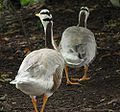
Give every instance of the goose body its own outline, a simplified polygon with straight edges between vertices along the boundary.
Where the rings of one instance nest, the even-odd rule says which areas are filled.
[[[87,76],[87,72],[89,64],[91,63],[95,56],[96,52],[96,43],[94,35],[86,26],[87,19],[89,15],[89,11],[87,7],[82,7],[79,13],[79,21],[77,26],[73,26],[69,27],[63,32],[62,37],[60,42],[60,46],[59,46],[61,54],[62,54],[66,62],[66,70],[65,68],[66,74],[67,84],[77,84],[79,83],[74,83],[69,80],[68,75],[68,68],[67,66],[75,68],[84,66],[85,70],[83,78],[79,79],[77,79],[77,81],[86,80],[90,79]],[[80,26],[81,24],[82,17],[84,14],[84,22],[83,20],[84,26]]]
[[[51,96],[54,92],[59,86],[61,82],[63,69],[64,67],[64,59],[60,56],[62,55],[55,50],[51,49],[44,49],[46,48],[38,50],[32,52],[28,55],[26,57],[23,61],[18,71],[18,75],[16,76],[15,80],[10,83],[12,83],[16,84],[16,88],[19,89],[26,94],[30,95],[31,96],[37,96],[44,95]]]
[[[95,56],[95,52],[93,52],[90,50],[96,51],[96,44],[95,40],[94,35],[90,30],[83,27],[73,26],[71,27],[70,27],[65,30],[62,35],[61,44],[60,43],[61,50],[60,50],[67,64],[72,67],[80,67],[86,65],[87,65],[93,60]]]
[[[28,95],[32,98],[32,102],[35,110],[35,112],[38,112],[37,106],[36,97],[37,96],[43,95],[44,96],[43,100],[43,104],[40,112],[44,112],[45,105],[47,101],[48,97],[50,97],[60,85],[61,83],[62,78],[62,74],[64,67],[64,59],[61,54],[56,50],[55,50],[53,39],[53,29],[52,31],[53,26],[52,17],[48,10],[46,9],[44,9],[39,12],[41,13],[36,14],[40,19],[44,27],[45,34],[45,38],[48,39],[45,43],[46,47],[49,47],[38,50],[36,50],[27,55],[24,59],[18,71],[18,73],[14,80],[9,83],[14,84],[15,84],[17,89],[21,90],[24,93]],[[50,46],[47,46],[48,41],[50,42],[49,45]],[[54,49],[52,49],[53,47]]]

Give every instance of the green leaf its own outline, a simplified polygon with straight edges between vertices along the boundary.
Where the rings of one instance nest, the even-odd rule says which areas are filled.
[[[44,0],[20,0],[21,5],[25,6],[31,4],[38,3],[41,2],[39,3],[44,3],[46,1]]]
[[[21,5],[23,5],[24,6],[29,4],[31,0],[20,0]]]

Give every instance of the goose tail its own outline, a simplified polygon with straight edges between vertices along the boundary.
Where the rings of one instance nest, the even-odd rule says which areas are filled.
[[[17,84],[17,82],[18,81],[14,80],[9,83],[11,84]]]

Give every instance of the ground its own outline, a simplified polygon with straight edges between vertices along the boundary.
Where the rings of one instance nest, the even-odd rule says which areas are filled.
[[[65,73],[63,77],[62,83],[59,89],[55,92],[53,96],[50,97],[45,108],[45,112],[120,112],[120,31],[120,9],[113,7],[109,1],[107,0],[65,0],[64,5],[59,3],[60,4],[48,4],[47,6],[53,14],[54,22],[54,36],[57,42],[59,42],[62,33],[64,29],[72,25],[77,25],[78,15],[81,6],[85,5],[90,8],[90,16],[88,22],[88,28],[95,34],[97,45],[97,52],[95,60],[90,65],[89,70],[89,74],[91,78],[89,81],[80,82],[80,85],[66,85]],[[0,93],[0,112],[33,112],[33,107],[31,101],[31,99],[20,91],[16,89],[14,85],[10,85],[9,83],[16,75],[20,65],[22,61],[25,56],[25,52],[30,50],[32,51],[36,49],[43,48],[44,46],[44,40],[40,37],[44,37],[43,30],[39,30],[42,28],[38,28],[39,20],[38,18],[34,16],[34,12],[39,12],[40,8],[40,5],[36,5],[28,7],[17,9],[17,13],[21,14],[25,28],[27,32],[27,36],[24,36],[23,31],[20,24],[15,18],[9,11],[5,10],[4,15],[6,15],[5,21],[7,25],[4,27],[2,32],[0,36]],[[75,70],[73,75],[70,69],[69,73],[69,77],[81,77],[83,73],[83,68],[81,68],[79,73],[79,70]],[[37,97],[38,101],[38,107],[40,111],[42,103],[42,97]],[[11,25],[9,21],[13,18],[13,22]]]

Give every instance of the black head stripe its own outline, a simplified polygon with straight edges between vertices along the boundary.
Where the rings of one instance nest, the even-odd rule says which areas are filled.
[[[81,10],[85,10],[85,11],[89,12],[89,10],[87,8],[83,7],[82,6]]]
[[[45,14],[49,16],[50,16],[50,13],[48,12],[41,12],[41,14]]]
[[[42,20],[44,21],[52,21],[52,18],[46,18],[44,19]]]

